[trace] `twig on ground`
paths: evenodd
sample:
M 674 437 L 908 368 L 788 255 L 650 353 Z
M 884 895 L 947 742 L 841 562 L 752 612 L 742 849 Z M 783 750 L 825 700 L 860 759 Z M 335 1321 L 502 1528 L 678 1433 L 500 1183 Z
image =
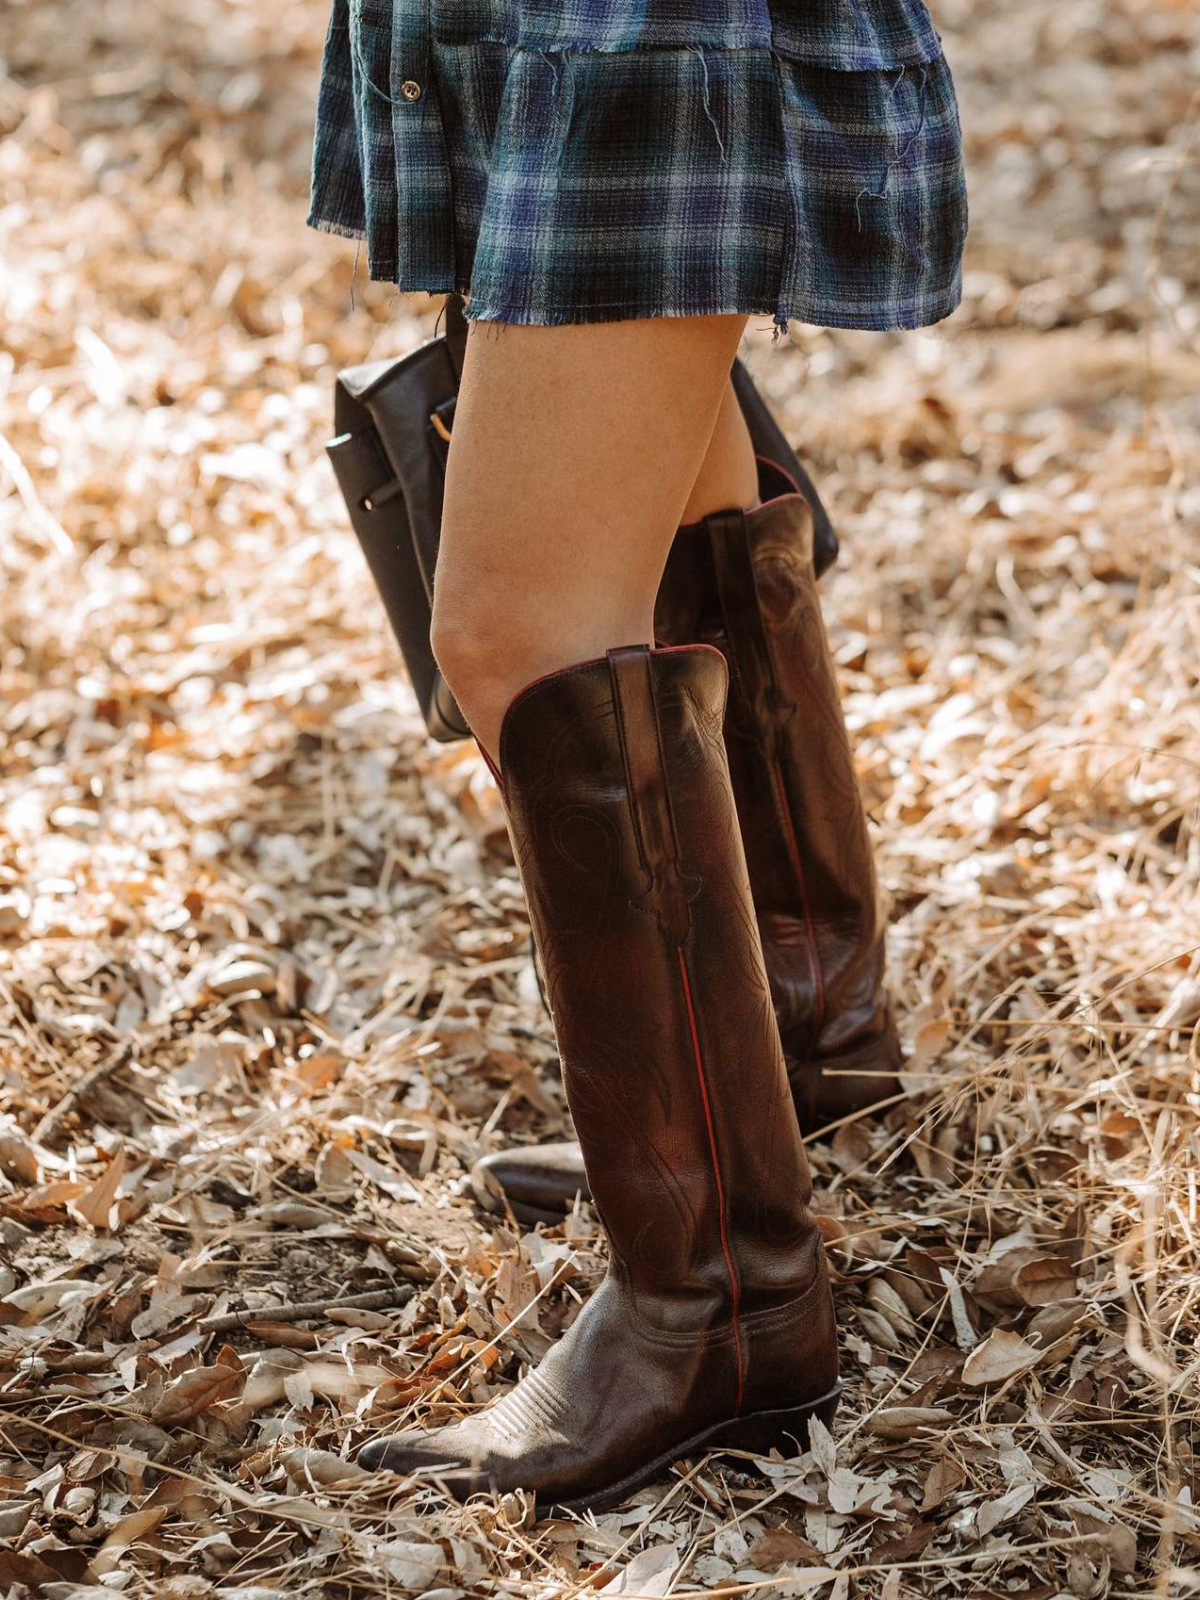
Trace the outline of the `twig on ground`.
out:
M 61 1099 L 44 1115 L 32 1133 L 35 1144 L 48 1145 L 72 1111 L 83 1102 L 94 1087 L 128 1061 L 131 1053 L 130 1045 L 122 1044 L 115 1048 L 110 1055 L 87 1072 L 78 1082 L 65 1092 Z
M 319 1316 L 333 1309 L 370 1309 L 404 1305 L 413 1293 L 411 1286 L 400 1286 L 395 1289 L 378 1290 L 341 1298 L 302 1302 L 228 1313 L 201 1320 L 197 1326 L 201 1332 L 209 1333 L 233 1331 L 259 1321 L 291 1322 Z

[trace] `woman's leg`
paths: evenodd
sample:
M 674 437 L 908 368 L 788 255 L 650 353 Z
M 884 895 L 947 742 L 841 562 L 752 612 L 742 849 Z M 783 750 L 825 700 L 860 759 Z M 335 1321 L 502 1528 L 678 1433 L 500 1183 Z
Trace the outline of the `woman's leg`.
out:
M 435 586 L 436 651 L 478 740 L 495 756 L 504 719 L 500 791 L 546 985 L 567 1095 L 611 1260 L 603 1282 L 536 1368 L 492 1405 L 455 1423 L 370 1440 L 361 1463 L 439 1479 L 457 1495 L 524 1488 L 542 1503 L 576 1511 L 617 1502 L 681 1457 L 716 1449 L 801 1448 L 814 1415 L 830 1423 L 838 1392 L 834 1315 L 801 1137 L 793 1107 L 750 892 L 722 732 L 729 674 L 721 651 L 693 639 L 653 649 L 653 607 L 663 565 L 714 430 L 743 318 L 716 318 L 471 331 L 450 456 L 452 482 Z
M 696 500 L 695 490 L 720 418 L 719 457 L 699 488 L 707 495 L 729 493 L 728 463 L 737 459 L 736 406 L 728 380 L 745 317 L 657 318 L 548 327 L 474 322 L 470 329 L 449 457 L 434 602 L 432 639 L 435 656 L 478 741 L 495 761 L 502 715 L 516 691 L 539 676 L 625 644 L 652 643 L 655 596 L 671 540 Z M 751 504 L 757 489 L 744 463 L 732 489 Z
M 743 412 L 730 379 L 726 382 L 718 418 L 703 462 L 681 519 L 681 523 L 692 524 L 717 511 L 732 509 L 749 509 L 759 503 L 759 478 L 754 447 Z

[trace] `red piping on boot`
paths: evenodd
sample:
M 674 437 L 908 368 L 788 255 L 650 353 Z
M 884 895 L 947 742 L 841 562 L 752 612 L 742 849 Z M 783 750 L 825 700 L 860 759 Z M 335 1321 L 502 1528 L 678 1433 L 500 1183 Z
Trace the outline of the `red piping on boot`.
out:
M 693 1047 L 694 1057 L 707 1129 L 718 1204 L 721 1247 L 730 1281 L 731 1297 L 731 1316 L 737 1373 L 736 1412 L 741 1413 L 744 1396 L 744 1362 L 739 1323 L 740 1286 L 729 1247 L 726 1225 L 725 1200 L 714 1127 L 683 946 L 676 946 Z

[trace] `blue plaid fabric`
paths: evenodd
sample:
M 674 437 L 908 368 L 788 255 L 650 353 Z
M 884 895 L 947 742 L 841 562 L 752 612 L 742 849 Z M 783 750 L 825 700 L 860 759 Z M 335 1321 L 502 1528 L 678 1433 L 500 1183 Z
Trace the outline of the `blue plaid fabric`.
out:
M 958 305 L 967 211 L 959 123 L 952 78 L 921 0 L 334 0 L 321 71 L 308 224 L 366 241 L 369 275 L 407 289 L 468 294 L 467 317 L 540 324 L 731 312 L 859 329 L 911 328 L 937 322 Z

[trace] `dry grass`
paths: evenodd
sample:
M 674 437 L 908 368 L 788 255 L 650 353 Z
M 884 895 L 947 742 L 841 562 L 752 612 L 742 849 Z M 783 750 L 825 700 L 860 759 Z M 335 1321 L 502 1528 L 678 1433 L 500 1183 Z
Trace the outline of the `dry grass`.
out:
M 850 1395 L 837 1436 L 797 1461 L 698 1461 L 595 1523 L 531 1523 L 521 1499 L 464 1508 L 352 1475 L 344 1460 L 372 1426 L 486 1399 L 540 1354 L 600 1270 L 591 1220 L 523 1238 L 482 1218 L 462 1190 L 471 1159 L 504 1138 L 558 1134 L 562 1099 L 529 967 L 523 907 L 491 781 L 469 751 L 426 745 L 321 453 L 336 365 L 408 346 L 431 329 L 433 304 L 362 283 L 349 311 L 352 248 L 301 226 L 322 5 L 9 3 L 0 80 L 0 629 L 0 1590 L 49 1596 L 516 1595 L 748 1593 L 1010 1596 L 1190 1595 L 1200 1584 L 1196 1446 L 1200 1125 L 1200 495 L 1195 474 L 1200 385 L 1200 206 L 1186 65 L 1196 17 L 1168 0 L 969 0 L 937 6 L 970 134 L 974 228 L 966 305 L 946 327 L 910 338 L 802 333 L 776 350 L 763 317 L 749 357 L 836 509 L 848 554 L 828 601 L 894 917 L 892 969 L 913 1054 L 908 1099 L 880 1127 L 848 1126 L 811 1150 L 836 1273 Z M 364 1296 L 369 1304 L 287 1319 L 281 1305 Z

